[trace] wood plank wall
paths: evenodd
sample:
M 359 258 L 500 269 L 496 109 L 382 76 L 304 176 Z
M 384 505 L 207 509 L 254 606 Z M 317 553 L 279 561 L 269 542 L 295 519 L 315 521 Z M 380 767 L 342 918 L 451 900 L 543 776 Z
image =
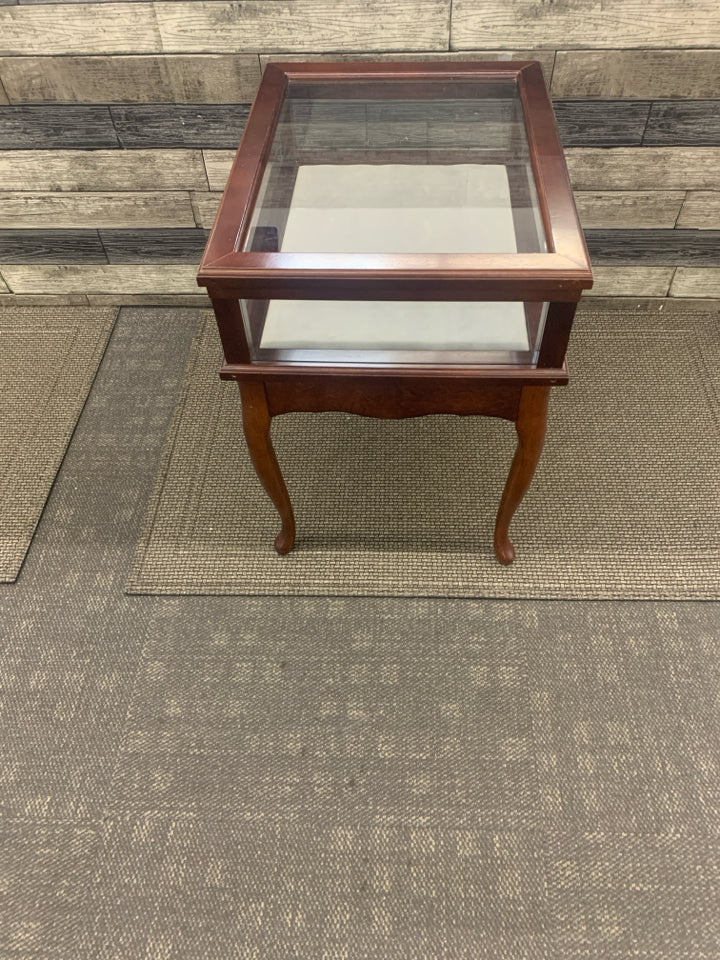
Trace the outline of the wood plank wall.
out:
M 146 0 L 44 3 L 40 0 L 0 0 L 0 302 L 203 302 L 193 276 L 264 65 L 271 59 L 470 59 L 539 58 L 553 96 L 597 278 L 594 293 L 605 296 L 720 298 L 720 11 L 716 0 L 563 0 L 562 4 L 533 0 L 261 0 Z

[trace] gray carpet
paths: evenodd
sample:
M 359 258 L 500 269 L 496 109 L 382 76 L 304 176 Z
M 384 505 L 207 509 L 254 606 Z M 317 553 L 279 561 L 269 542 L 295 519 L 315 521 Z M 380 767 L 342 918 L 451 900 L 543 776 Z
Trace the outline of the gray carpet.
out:
M 714 960 L 720 954 L 720 651 L 720 605 L 715 603 L 482 601 L 420 598 L 129 597 L 122 592 L 198 318 L 192 311 L 123 310 L 17 583 L 0 586 L 0 666 L 2 725 L 0 773 L 0 957 L 24 960 L 224 960 L 234 957 L 370 960 L 601 960 Z
M 717 316 L 584 313 L 579 317 L 571 344 L 571 387 L 553 392 L 548 438 L 535 481 L 511 528 L 519 559 L 510 569 L 498 565 L 491 550 L 494 518 L 516 442 L 512 424 L 488 418 L 431 417 L 387 422 L 341 414 L 291 414 L 273 420 L 273 440 L 295 505 L 299 541 L 290 556 L 278 557 L 272 546 L 280 521 L 253 472 L 242 435 L 240 403 L 236 386 L 217 381 L 221 352 L 211 315 L 194 350 L 127 590 L 137 593 L 446 596 L 538 598 L 717 598 L 720 593 L 720 327 Z
M 0 307 L 0 501 L 0 581 L 11 582 L 16 579 L 59 467 L 92 383 L 117 314 L 117 308 L 90 308 L 82 307 Z

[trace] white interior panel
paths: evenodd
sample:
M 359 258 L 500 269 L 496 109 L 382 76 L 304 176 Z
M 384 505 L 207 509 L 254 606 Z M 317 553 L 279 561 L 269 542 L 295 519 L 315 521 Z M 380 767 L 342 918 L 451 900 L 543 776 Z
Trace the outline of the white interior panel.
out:
M 389 253 L 516 252 L 507 172 L 502 165 L 317 165 L 300 167 L 281 248 L 284 252 Z M 276 300 L 270 302 L 260 347 L 269 349 L 482 350 L 524 351 L 529 349 L 523 303 L 511 302 L 475 303 Z

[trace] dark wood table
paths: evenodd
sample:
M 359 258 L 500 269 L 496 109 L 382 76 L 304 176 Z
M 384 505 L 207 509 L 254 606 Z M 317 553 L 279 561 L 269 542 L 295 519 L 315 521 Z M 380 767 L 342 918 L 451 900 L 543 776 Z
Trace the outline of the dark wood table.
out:
M 534 475 L 545 437 L 550 388 L 569 381 L 565 356 L 577 302 L 593 279 L 551 104 L 537 61 L 480 63 L 287 63 L 267 66 L 197 276 L 211 296 L 226 359 L 219 376 L 240 385 L 245 436 L 257 475 L 282 517 L 274 546 L 286 554 L 296 542 L 293 508 L 270 438 L 272 417 L 292 411 L 344 411 L 373 417 L 396 418 L 442 413 L 499 417 L 515 422 L 518 443 L 497 514 L 494 543 L 497 560 L 507 565 L 516 558 L 508 526 Z

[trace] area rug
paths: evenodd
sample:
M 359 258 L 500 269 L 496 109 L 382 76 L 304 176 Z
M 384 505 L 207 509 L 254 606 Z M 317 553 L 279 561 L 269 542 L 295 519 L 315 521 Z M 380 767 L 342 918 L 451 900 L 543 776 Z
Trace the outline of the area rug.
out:
M 46 501 L 94 379 L 117 315 L 116 308 L 60 307 L 3 307 L 0 314 L 0 582 L 13 582 L 18 575 Z
M 494 517 L 516 443 L 513 424 L 488 418 L 438 416 L 387 422 L 343 414 L 290 414 L 273 420 L 273 439 L 295 508 L 299 534 L 294 552 L 279 558 L 272 545 L 280 523 L 250 465 L 242 434 L 240 401 L 235 385 L 218 381 L 221 353 L 212 317 L 208 317 L 192 352 L 181 397 L 127 589 L 132 593 L 427 596 L 531 598 L 718 598 L 720 592 L 720 325 L 716 317 L 582 313 L 576 321 L 570 353 L 571 386 L 553 390 L 547 442 L 535 480 L 511 527 L 518 558 L 510 568 L 500 567 L 491 551 Z

